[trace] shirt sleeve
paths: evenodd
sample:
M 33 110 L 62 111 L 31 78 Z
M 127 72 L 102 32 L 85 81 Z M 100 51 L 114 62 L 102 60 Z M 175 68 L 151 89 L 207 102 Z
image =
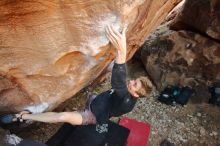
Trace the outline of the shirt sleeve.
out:
M 96 124 L 96 117 L 95 116 L 90 110 L 86 109 L 83 111 L 79 111 L 80 115 L 81 113 L 82 119 L 82 125 L 95 124 Z
M 114 89 L 114 92 L 118 95 L 116 96 L 122 97 L 126 94 L 128 93 L 126 78 L 127 78 L 127 74 L 126 65 L 124 64 L 120 64 L 114 63 L 113 69 L 112 72 L 112 76 L 111 81 L 112 89 Z

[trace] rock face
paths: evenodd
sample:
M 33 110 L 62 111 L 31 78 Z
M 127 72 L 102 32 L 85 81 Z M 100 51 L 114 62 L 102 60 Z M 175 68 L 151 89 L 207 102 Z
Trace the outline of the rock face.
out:
M 130 58 L 141 44 L 144 38 L 158 26 L 175 5 L 176 5 L 182 0 L 124 0 L 120 1 L 116 0 L 94 0 L 90 1 L 82 0 L 74 0 L 70 1 L 66 0 L 60 1 L 35 0 L 31 1 L 13 0 L 15 1 L 2 0 L 0 3 L 0 111 L 19 111 L 27 108 L 33 112 L 41 112 L 45 110 L 51 110 L 72 96 L 81 89 L 86 86 L 99 76 L 103 71 L 112 61 L 115 55 L 115 50 L 110 48 L 109 42 L 105 36 L 105 27 L 111 23 L 119 29 L 125 26 L 128 28 L 127 36 L 128 40 L 128 58 Z
M 220 82 L 220 42 L 219 44 L 220 36 L 220 1 L 216 0 L 185 0 L 184 4 L 180 3 L 178 7 L 173 10 L 167 18 L 168 23 L 165 23 L 156 30 L 148 39 L 143 46 L 141 51 L 141 57 L 146 69 L 160 92 L 168 85 L 173 85 L 192 86 L 196 91 L 195 101 L 202 102 L 208 99 L 209 95 L 208 90 L 208 86 L 215 82 Z
M 196 97 L 198 98 L 193 101 L 202 102 L 206 100 L 209 95 L 207 86 L 214 82 L 220 81 L 220 44 L 207 38 L 200 35 L 192 32 L 182 31 L 177 32 L 173 32 L 162 35 L 158 38 L 153 41 L 146 41 L 142 48 L 141 54 L 141 58 L 144 63 L 145 67 L 156 86 L 158 90 L 162 90 L 168 85 L 172 85 L 189 86 L 193 87 L 196 91 Z
M 181 13 L 180 12 L 171 26 L 172 29 L 179 30 L 192 30 L 200 32 L 205 33 L 211 37 L 215 39 L 220 40 L 220 1 L 218 0 L 186 0 L 184 7 Z
M 214 41 L 195 33 L 186 31 L 181 31 L 177 32 L 173 31 L 163 35 L 153 41 L 146 41 L 142 48 L 141 57 L 150 76 L 153 80 L 159 90 L 161 90 L 168 85 L 178 85 L 195 87 L 203 85 L 207 85 L 216 81 L 220 79 L 220 44 Z

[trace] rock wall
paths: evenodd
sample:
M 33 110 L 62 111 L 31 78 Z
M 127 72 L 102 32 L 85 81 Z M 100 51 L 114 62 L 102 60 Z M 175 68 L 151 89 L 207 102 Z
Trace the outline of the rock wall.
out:
M 191 30 L 205 34 L 217 40 L 220 40 L 220 1 L 218 0 L 186 0 L 182 11 L 178 15 L 175 19 L 171 26 L 171 29 L 176 30 Z
M 144 38 L 158 26 L 166 16 L 181 0 L 124 0 L 120 1 L 116 0 L 93 0 L 89 1 L 85 0 L 65 0 L 59 1 L 37 0 L 30 1 L 18 0 L 9 1 L 3 0 L 0 3 L 0 111 L 20 111 L 27 108 L 33 112 L 41 112 L 45 110 L 51 110 L 83 88 L 95 80 L 112 61 L 115 55 L 115 51 L 110 47 L 109 42 L 105 36 L 105 27 L 111 23 L 119 29 L 125 26 L 128 28 L 127 36 L 128 42 L 128 59 L 132 56 L 136 50 L 142 43 Z
M 186 0 L 183 6 L 178 8 L 179 13 L 174 15 L 174 19 L 171 22 L 159 27 L 156 32 L 153 33 L 143 45 L 141 51 L 140 56 L 144 64 L 146 69 L 159 91 L 163 90 L 168 85 L 172 85 L 189 86 L 194 88 L 196 92 L 195 101 L 201 102 L 205 100 L 207 102 L 209 96 L 208 87 L 209 86 L 216 82 L 220 82 L 220 45 L 219 41 L 220 31 L 220 8 L 219 10 L 220 1 L 216 0 Z M 173 18 L 172 16 L 168 18 Z
M 177 32 L 173 31 L 163 35 L 151 42 L 146 42 L 142 50 L 141 56 L 147 70 L 154 82 L 157 86 L 159 90 L 161 90 L 168 85 L 178 85 L 195 87 L 197 85 L 203 83 L 207 84 L 220 79 L 220 44 L 201 35 L 192 32 L 186 31 L 179 31 Z

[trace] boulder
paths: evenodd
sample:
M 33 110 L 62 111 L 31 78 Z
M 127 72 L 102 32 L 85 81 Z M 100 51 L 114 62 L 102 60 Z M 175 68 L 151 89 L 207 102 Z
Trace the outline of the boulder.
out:
M 216 40 L 220 41 L 220 1 L 218 0 L 186 0 L 184 4 L 184 6 L 182 10 L 176 17 L 171 26 L 171 29 L 176 30 L 190 30 L 196 32 L 203 33 L 201 34 L 206 34 L 212 38 L 216 39 Z
M 167 15 L 181 0 L 124 0 L 120 1 L 116 0 L 95 0 L 91 1 L 83 0 L 74 0 L 70 1 L 66 0 L 59 1 L 37 0 L 28 1 L 20 0 L 15 0 L 11 1 L 5 0 L 1 0 L 0 3 L 0 95 L 0 111 L 20 111 L 25 109 L 29 109 L 33 112 L 42 112 L 46 110 L 52 110 L 60 104 L 71 97 L 80 90 L 95 80 L 108 66 L 113 61 L 115 54 L 115 50 L 111 48 L 105 34 L 105 30 L 106 26 L 112 24 L 120 30 L 123 27 L 127 27 L 128 53 L 128 58 L 131 58 L 136 50 L 142 43 L 145 37 L 157 27 Z
M 145 42 L 141 50 L 141 58 L 148 73 L 155 84 L 158 90 L 161 91 L 168 85 L 173 85 L 188 86 L 192 87 L 198 91 L 197 94 L 206 92 L 207 93 L 200 96 L 208 96 L 208 86 L 215 82 L 220 81 L 220 44 L 213 40 L 196 33 L 187 31 L 170 31 L 166 33 L 157 37 L 153 41 L 152 39 Z

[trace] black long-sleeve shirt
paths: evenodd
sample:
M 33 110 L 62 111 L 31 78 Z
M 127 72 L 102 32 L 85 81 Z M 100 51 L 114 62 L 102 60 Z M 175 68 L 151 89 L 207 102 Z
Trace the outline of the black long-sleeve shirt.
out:
M 115 63 L 113 67 L 111 80 L 112 90 L 109 90 L 98 95 L 92 102 L 90 106 L 91 110 L 94 114 L 96 118 L 97 123 L 107 123 L 110 117 L 115 116 L 120 116 L 131 111 L 136 103 L 136 99 L 128 92 L 126 80 L 127 76 L 127 73 L 125 64 L 119 64 Z

